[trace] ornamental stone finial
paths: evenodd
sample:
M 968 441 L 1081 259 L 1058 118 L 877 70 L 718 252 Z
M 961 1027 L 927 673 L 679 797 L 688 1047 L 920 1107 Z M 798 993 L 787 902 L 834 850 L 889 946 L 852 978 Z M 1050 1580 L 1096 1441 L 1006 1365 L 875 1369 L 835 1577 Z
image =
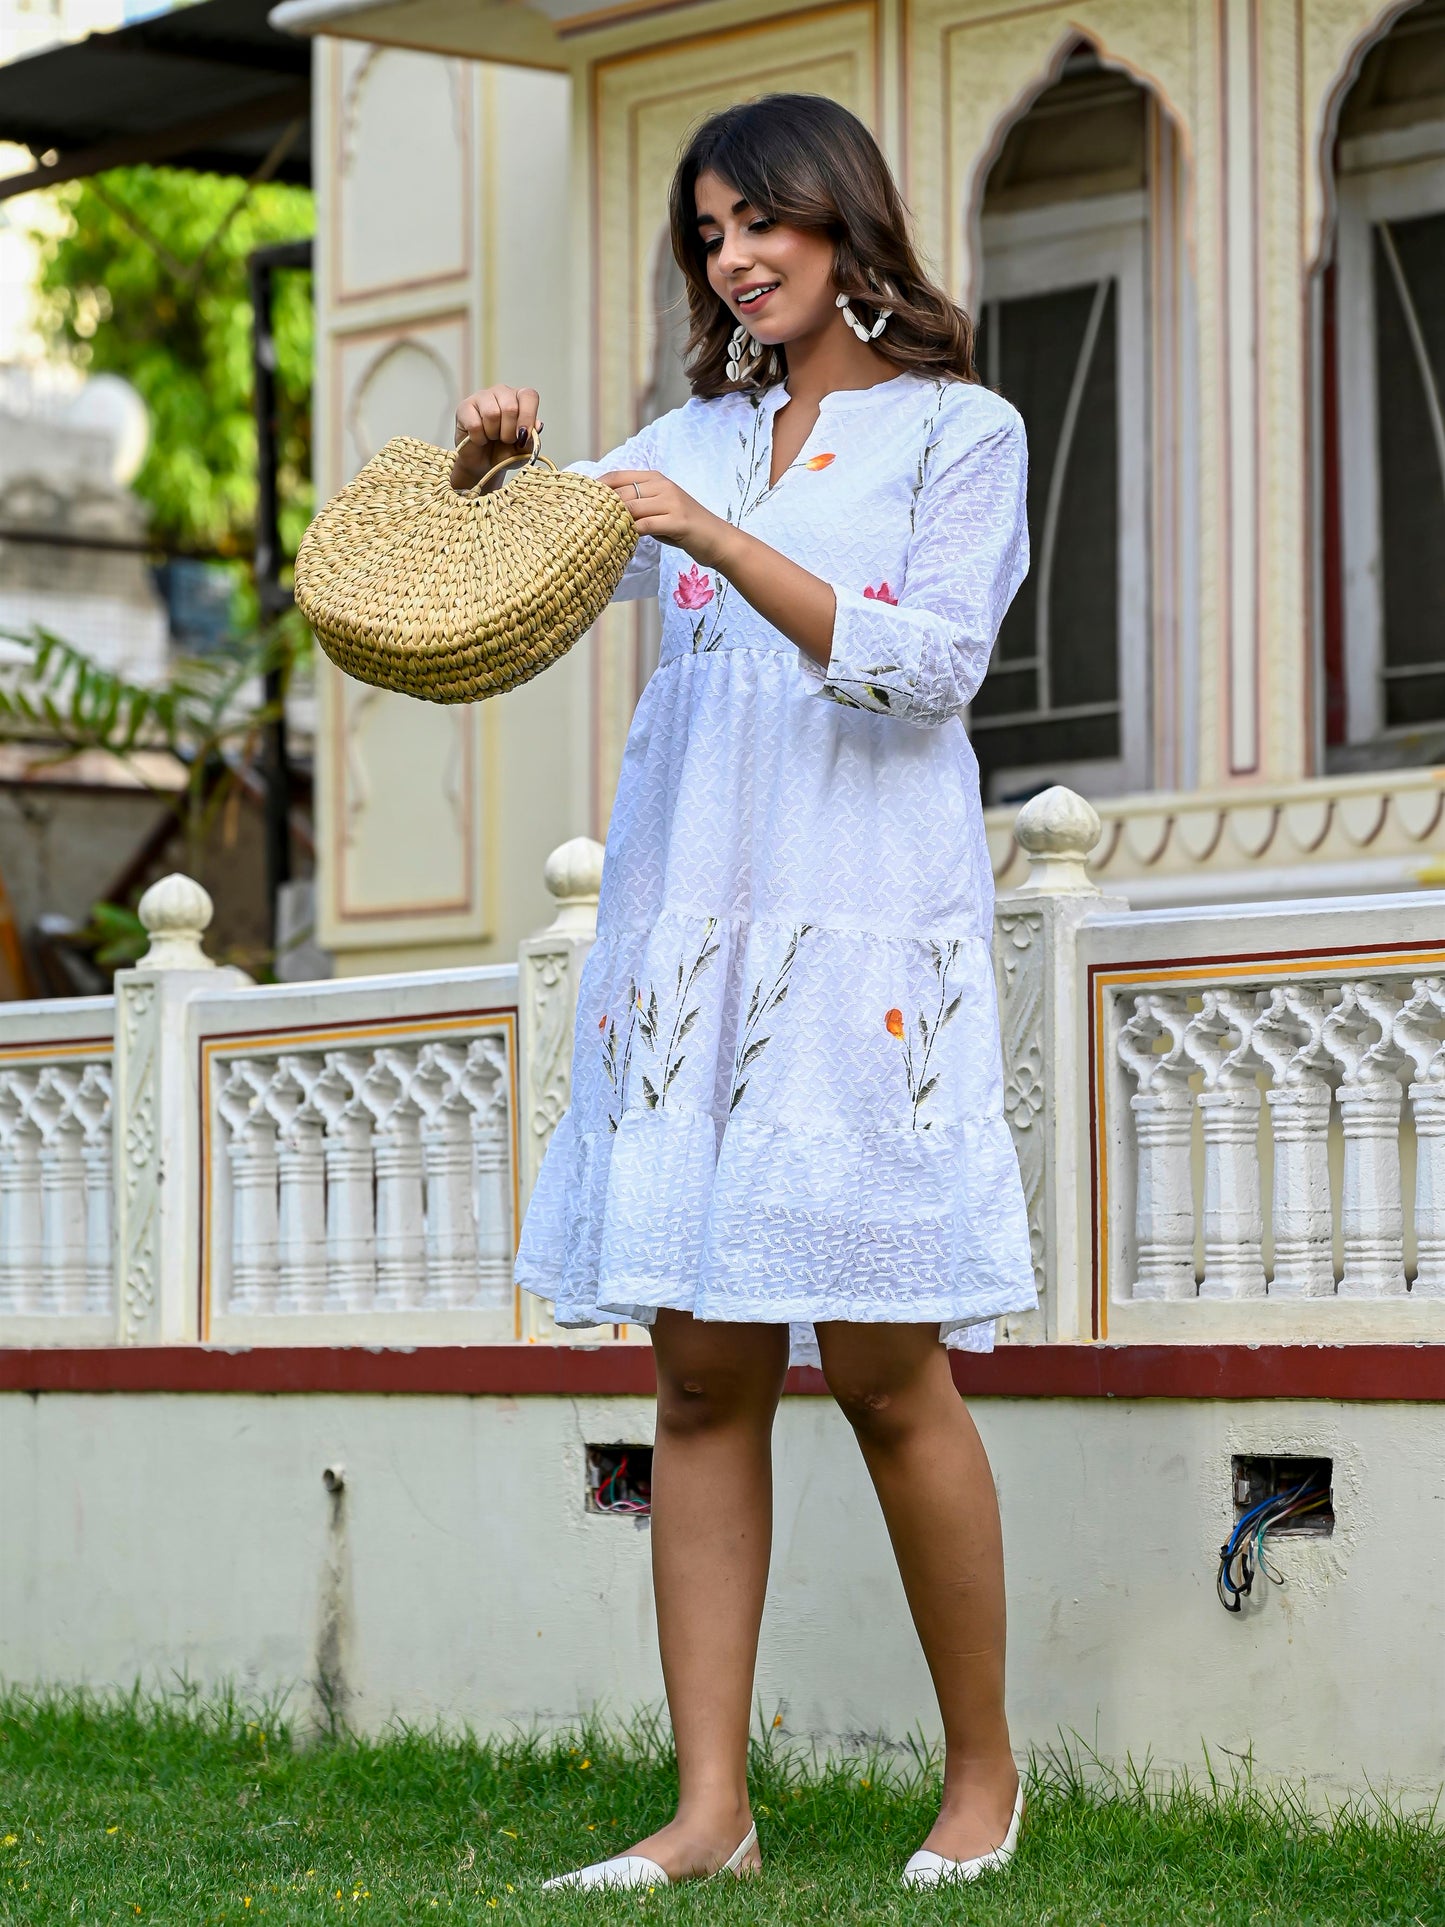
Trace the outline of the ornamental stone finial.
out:
M 201 939 L 212 920 L 214 907 L 210 895 L 198 882 L 178 872 L 160 879 L 143 894 L 138 907 L 139 918 L 150 936 L 150 947 L 137 966 L 145 970 L 208 970 L 217 967 L 202 951 Z
M 1016 894 L 1098 894 L 1098 887 L 1088 873 L 1087 857 L 1100 839 L 1101 825 L 1098 814 L 1084 798 L 1065 786 L 1055 785 L 1027 801 L 1015 820 L 1015 837 L 1031 861 L 1028 878 Z
M 590 837 L 580 836 L 567 841 L 552 852 L 544 867 L 544 883 L 557 903 L 557 913 L 549 929 L 549 934 L 576 934 L 590 936 L 595 934 L 596 909 L 600 888 L 604 851 L 603 845 Z

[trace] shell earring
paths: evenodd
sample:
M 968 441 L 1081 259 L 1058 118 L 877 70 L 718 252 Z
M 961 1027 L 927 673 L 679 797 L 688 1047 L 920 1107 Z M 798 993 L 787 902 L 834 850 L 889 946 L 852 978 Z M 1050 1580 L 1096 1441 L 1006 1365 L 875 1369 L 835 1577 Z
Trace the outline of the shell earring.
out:
M 851 307 L 847 293 L 837 295 L 836 304 L 848 326 L 859 340 L 866 345 L 876 339 L 883 331 L 893 312 L 890 308 L 880 308 L 876 319 L 871 329 L 867 328 L 859 319 Z
M 750 335 L 745 326 L 740 323 L 734 329 L 730 341 L 726 370 L 728 379 L 735 382 L 750 379 L 755 373 L 762 359 L 763 351 Z

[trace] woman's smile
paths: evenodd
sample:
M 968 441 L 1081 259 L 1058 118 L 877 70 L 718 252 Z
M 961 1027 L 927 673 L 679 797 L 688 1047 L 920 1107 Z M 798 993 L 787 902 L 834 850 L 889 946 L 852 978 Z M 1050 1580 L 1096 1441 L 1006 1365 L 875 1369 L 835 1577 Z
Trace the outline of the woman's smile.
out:
M 781 285 L 779 281 L 773 280 L 748 287 L 734 292 L 734 302 L 737 307 L 749 313 L 756 312 Z

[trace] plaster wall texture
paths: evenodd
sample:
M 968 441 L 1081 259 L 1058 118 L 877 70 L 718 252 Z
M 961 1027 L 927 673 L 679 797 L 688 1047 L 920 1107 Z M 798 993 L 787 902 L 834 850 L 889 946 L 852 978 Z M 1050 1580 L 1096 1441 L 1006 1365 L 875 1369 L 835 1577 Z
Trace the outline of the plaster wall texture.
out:
M 0 1397 L 0 1679 L 11 1682 L 236 1681 L 253 1694 L 289 1689 L 293 1716 L 317 1722 L 327 1699 L 357 1728 L 375 1731 L 392 1715 L 495 1732 L 660 1703 L 644 1524 L 584 1511 L 584 1444 L 651 1438 L 652 1406 L 638 1399 L 156 1395 Z M 1301 1781 L 1316 1803 L 1368 1785 L 1427 1802 L 1445 1779 L 1445 1604 L 1436 1580 L 1445 1527 L 1445 1460 L 1437 1409 L 1424 1405 L 990 1399 L 973 1402 L 1001 1495 L 1009 1570 L 1011 1719 L 1019 1752 L 1077 1734 L 1104 1758 L 1192 1768 L 1252 1752 L 1257 1775 Z M 875 1504 L 846 1424 L 827 1399 L 788 1398 L 778 1418 L 775 1557 L 757 1687 L 763 1718 L 783 1714 L 783 1736 L 853 1747 L 937 1730 L 932 1698 Z M 1214 1598 L 1215 1554 L 1230 1522 L 1230 1452 L 1239 1450 L 1332 1456 L 1338 1522 L 1332 1540 L 1281 1540 L 1275 1556 L 1289 1583 L 1233 1617 Z M 344 1493 L 329 1496 L 322 1471 L 343 1464 Z

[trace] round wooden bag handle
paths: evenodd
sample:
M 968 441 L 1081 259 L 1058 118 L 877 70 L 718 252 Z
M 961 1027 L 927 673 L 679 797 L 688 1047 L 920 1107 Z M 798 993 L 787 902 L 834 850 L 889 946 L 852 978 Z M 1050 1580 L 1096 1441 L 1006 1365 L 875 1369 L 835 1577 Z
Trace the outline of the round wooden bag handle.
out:
M 555 473 L 556 465 L 540 453 L 540 432 L 534 428 L 528 431 L 531 437 L 531 448 L 526 452 L 507 456 L 495 464 L 473 485 L 461 492 L 467 496 L 476 497 L 486 490 L 488 484 L 502 471 L 519 465 L 528 466 L 541 462 Z

